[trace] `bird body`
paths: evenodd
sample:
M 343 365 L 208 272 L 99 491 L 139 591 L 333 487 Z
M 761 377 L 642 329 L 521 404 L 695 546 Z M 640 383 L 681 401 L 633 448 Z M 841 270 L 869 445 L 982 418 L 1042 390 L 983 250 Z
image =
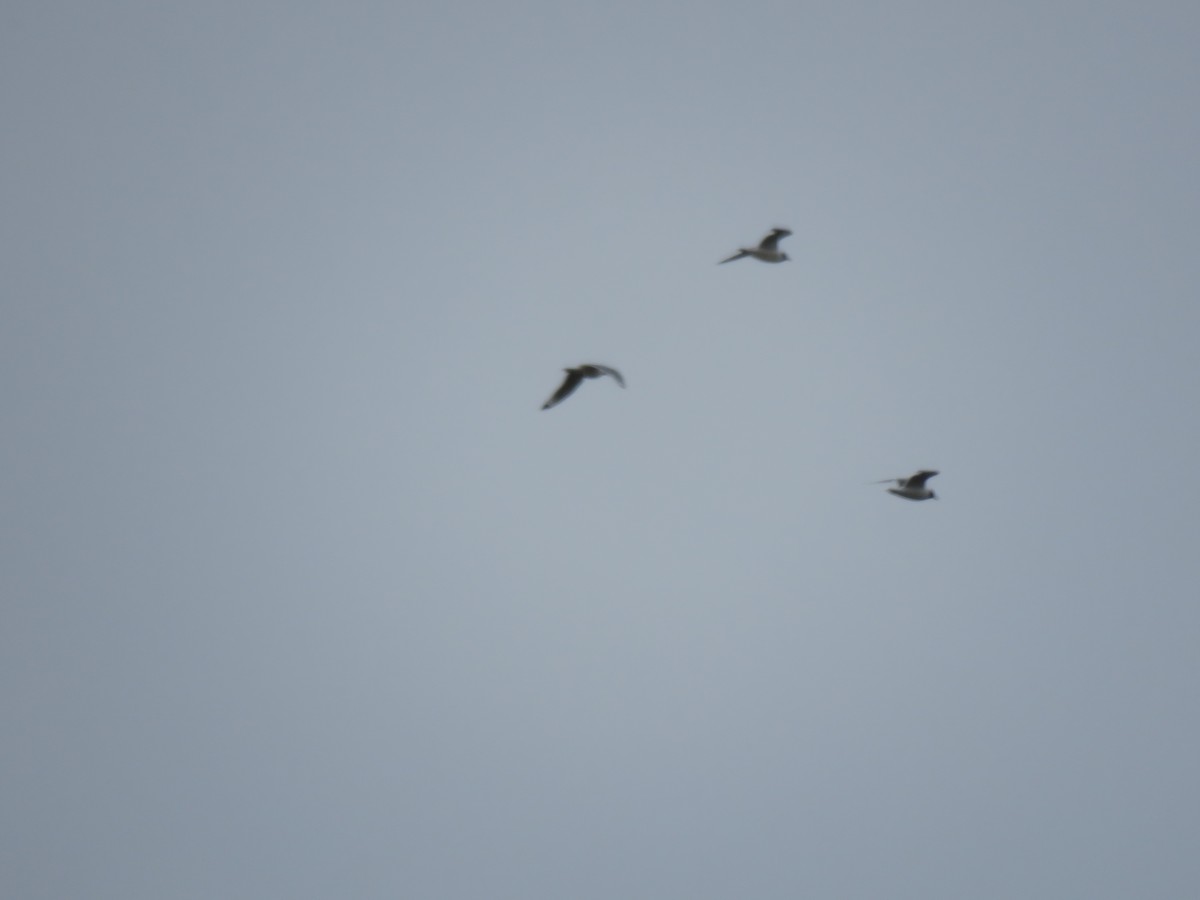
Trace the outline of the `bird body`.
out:
M 925 485 L 927 481 L 939 473 L 933 470 L 922 470 L 906 478 L 886 479 L 875 483 L 886 483 L 895 482 L 896 486 L 888 489 L 889 492 L 909 500 L 920 501 L 930 499 L 937 499 L 935 493 Z
M 781 239 L 792 234 L 790 230 L 783 228 L 774 228 L 755 248 L 740 248 L 738 252 L 720 261 L 722 264 L 749 256 L 768 263 L 778 263 L 789 259 L 788 255 L 778 249 L 778 244 Z
M 563 369 L 566 374 L 563 381 L 555 392 L 542 406 L 543 410 L 551 408 L 570 396 L 584 379 L 597 378 L 606 375 L 612 376 L 623 389 L 625 384 L 621 373 L 617 370 L 607 366 L 596 364 L 583 364 L 577 367 Z

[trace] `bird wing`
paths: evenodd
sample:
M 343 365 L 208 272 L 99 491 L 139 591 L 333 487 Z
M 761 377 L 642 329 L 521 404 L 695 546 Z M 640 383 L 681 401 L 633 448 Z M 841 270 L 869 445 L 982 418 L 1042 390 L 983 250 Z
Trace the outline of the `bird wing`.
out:
M 625 382 L 620 372 L 614 368 L 607 366 L 593 363 L 588 365 L 597 370 L 614 378 L 621 387 L 625 388 Z
M 791 230 L 780 228 L 775 228 L 761 241 L 759 248 L 763 250 L 776 251 L 779 240 L 792 234 Z
M 905 486 L 915 488 L 924 488 L 928 479 L 937 475 L 938 471 L 928 470 L 922 470 L 909 477 L 906 482 Z
M 746 250 L 738 250 L 740 251 L 720 261 L 718 264 L 722 264 L 740 259 L 750 255 Z
M 553 407 L 572 394 L 581 382 L 583 377 L 576 371 L 568 369 L 564 380 L 555 392 L 545 403 L 542 408 L 544 410 Z

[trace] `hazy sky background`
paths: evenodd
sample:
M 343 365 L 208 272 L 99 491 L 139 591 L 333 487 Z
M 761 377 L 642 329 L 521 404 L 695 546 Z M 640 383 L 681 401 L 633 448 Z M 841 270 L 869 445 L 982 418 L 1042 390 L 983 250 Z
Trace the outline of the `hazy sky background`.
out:
M 1200 6 L 1192 2 L 444 2 L 49 2 L 9 2 L 0 14 L 2 348 L 0 895 L 15 900 L 330 898 L 561 900 L 1186 898 L 1200 896 L 1200 472 L 1200 53 Z M 538 411 L 566 367 L 590 360 L 620 367 L 629 385 L 590 381 L 558 409 Z M 789 264 L 715 263 L 777 225 L 792 227 Z M 868 481 L 936 467 L 938 502 L 907 503 Z

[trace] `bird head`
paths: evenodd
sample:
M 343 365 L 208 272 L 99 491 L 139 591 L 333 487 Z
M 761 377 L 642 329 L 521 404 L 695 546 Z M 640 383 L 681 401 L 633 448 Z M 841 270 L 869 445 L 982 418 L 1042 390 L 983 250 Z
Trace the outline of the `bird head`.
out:
M 790 257 L 785 253 L 781 253 L 781 261 L 789 261 Z

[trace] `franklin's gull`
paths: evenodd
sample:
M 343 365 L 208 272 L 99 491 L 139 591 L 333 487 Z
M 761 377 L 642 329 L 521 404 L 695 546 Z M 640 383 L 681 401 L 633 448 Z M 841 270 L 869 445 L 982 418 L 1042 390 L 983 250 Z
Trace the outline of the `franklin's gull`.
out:
M 937 499 L 935 493 L 925 485 L 927 481 L 939 473 L 935 470 L 922 470 L 906 478 L 886 479 L 875 483 L 883 483 L 896 482 L 896 487 L 888 488 L 889 492 L 901 497 L 916 501 L 931 499 Z
M 574 368 L 565 368 L 566 376 L 557 390 L 543 405 L 543 410 L 553 407 L 572 394 L 583 380 L 609 375 L 613 377 L 623 389 L 625 384 L 620 372 L 613 368 L 597 364 L 584 364 Z
M 789 259 L 788 255 L 778 249 L 778 244 L 781 239 L 792 234 L 790 230 L 778 227 L 773 229 L 759 244 L 756 248 L 740 248 L 738 252 L 720 261 L 722 264 L 749 256 L 770 263 L 778 263 Z

